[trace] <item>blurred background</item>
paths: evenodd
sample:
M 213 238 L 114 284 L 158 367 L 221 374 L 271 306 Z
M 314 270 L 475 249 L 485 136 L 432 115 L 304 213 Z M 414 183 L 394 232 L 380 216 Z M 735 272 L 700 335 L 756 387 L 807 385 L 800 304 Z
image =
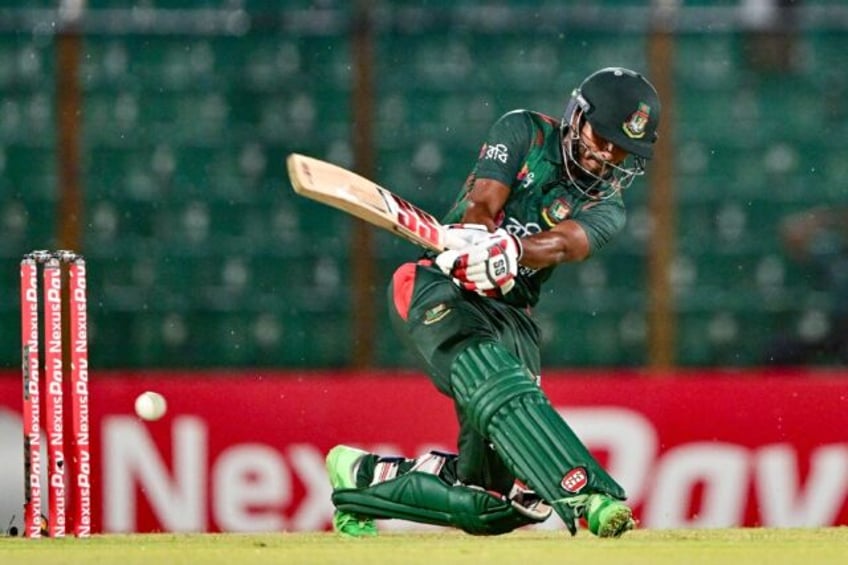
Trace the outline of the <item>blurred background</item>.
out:
M 326 368 L 412 366 L 387 324 L 385 286 L 395 265 L 418 256 L 416 248 L 337 212 L 293 195 L 285 173 L 284 158 L 294 150 L 351 167 L 439 216 L 453 201 L 493 120 L 510 109 L 527 108 L 560 117 L 571 90 L 590 72 L 605 66 L 626 66 L 644 73 L 659 87 L 665 110 L 660 148 L 648 175 L 628 190 L 629 224 L 617 241 L 588 263 L 561 266 L 535 313 L 545 332 L 544 364 L 553 367 L 751 367 L 778 360 L 768 353 L 776 339 L 816 341 L 837 326 L 842 293 L 830 283 L 848 278 L 837 228 L 819 238 L 816 259 L 793 257 L 782 244 L 780 223 L 790 214 L 845 205 L 848 173 L 848 6 L 838 0 L 545 1 L 142 0 L 0 1 L 0 365 L 11 368 L 20 362 L 18 263 L 23 252 L 41 248 L 74 248 L 89 261 L 90 362 L 97 368 L 281 367 Z M 816 349 L 803 363 L 834 364 L 844 360 L 831 350 Z
M 650 77 L 664 101 L 661 135 L 649 172 L 625 193 L 630 221 L 618 239 L 589 262 L 559 267 L 534 313 L 543 328 L 544 388 L 552 403 L 626 490 L 643 527 L 822 526 L 848 524 L 848 379 L 848 211 L 848 4 L 837 0 L 639 1 L 323 0 L 0 0 L 0 460 L 0 485 L 24 485 L 21 411 L 19 259 L 32 249 L 75 249 L 87 259 L 91 412 L 91 518 L 94 532 L 328 530 L 333 510 L 323 469 L 324 453 L 339 441 L 381 453 L 414 454 L 455 450 L 454 409 L 414 367 L 389 326 L 384 292 L 394 267 L 419 255 L 417 248 L 339 212 L 294 195 L 286 175 L 285 157 L 296 151 L 350 167 L 441 217 L 474 164 L 489 127 L 504 112 L 524 107 L 560 118 L 570 93 L 589 73 L 606 66 L 628 66 Z M 133 400 L 146 389 L 163 393 L 170 409 L 162 420 L 147 423 L 132 415 Z M 0 519 L 20 523 L 25 488 L 0 491 Z

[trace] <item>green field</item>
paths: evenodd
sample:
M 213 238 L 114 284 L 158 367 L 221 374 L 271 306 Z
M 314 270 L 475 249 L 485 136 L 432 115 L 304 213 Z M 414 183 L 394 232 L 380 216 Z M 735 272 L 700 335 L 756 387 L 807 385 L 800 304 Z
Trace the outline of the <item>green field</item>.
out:
M 574 539 L 561 532 L 519 532 L 503 536 L 482 538 L 456 533 L 385 534 L 371 539 L 344 539 L 330 533 L 291 534 L 172 534 L 95 536 L 90 539 L 28 540 L 17 538 L 0 538 L 0 563 L 20 565 L 35 564 L 55 565 L 116 563 L 121 565 L 220 564 L 224 565 L 309 564 L 372 565 L 376 563 L 412 565 L 453 564 L 497 565 L 502 564 L 550 565 L 566 563 L 597 565 L 612 564 L 735 564 L 804 565 L 840 564 L 848 562 L 848 527 L 816 529 L 643 530 L 628 533 L 624 538 L 613 540 L 595 538 L 583 531 Z

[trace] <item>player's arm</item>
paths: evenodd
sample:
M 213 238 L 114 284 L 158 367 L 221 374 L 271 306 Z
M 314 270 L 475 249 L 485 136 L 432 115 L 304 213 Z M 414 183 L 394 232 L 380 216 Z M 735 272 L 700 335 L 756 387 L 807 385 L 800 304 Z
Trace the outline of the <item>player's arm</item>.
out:
M 531 268 L 538 269 L 569 261 L 580 261 L 589 256 L 590 244 L 587 234 L 579 222 L 565 219 L 550 230 L 522 238 L 523 253 L 519 263 Z M 510 188 L 502 182 L 493 179 L 477 178 L 467 197 L 468 204 L 461 222 L 485 225 L 491 232 L 498 226 L 496 221 L 508 199 Z
M 590 253 L 590 245 L 588 237 L 581 224 L 572 220 L 566 220 L 561 222 L 548 231 L 542 232 L 523 238 L 524 255 L 520 263 L 528 267 L 539 269 L 554 265 L 559 263 L 581 261 L 587 258 Z

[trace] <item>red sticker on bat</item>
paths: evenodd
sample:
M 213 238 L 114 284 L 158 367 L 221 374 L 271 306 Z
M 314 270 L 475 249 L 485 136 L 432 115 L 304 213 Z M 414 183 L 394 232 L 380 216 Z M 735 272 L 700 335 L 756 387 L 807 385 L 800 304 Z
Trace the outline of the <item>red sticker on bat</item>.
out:
M 436 248 L 441 247 L 440 232 L 439 225 L 437 221 L 434 217 L 406 201 L 396 196 L 392 195 L 393 199 L 397 206 L 397 218 L 400 225 L 429 242 Z

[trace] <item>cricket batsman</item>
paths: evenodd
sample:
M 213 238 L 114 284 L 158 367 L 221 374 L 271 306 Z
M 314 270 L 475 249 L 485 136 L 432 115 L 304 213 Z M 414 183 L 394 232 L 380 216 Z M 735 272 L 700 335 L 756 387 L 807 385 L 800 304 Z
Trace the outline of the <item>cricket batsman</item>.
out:
M 587 260 L 622 230 L 626 216 L 622 193 L 644 170 L 654 151 L 661 106 L 655 88 L 641 74 L 624 68 L 604 68 L 588 76 L 572 93 L 561 120 L 529 110 L 512 110 L 494 123 L 456 203 L 443 220 L 449 227 L 448 250 L 400 266 L 394 273 L 388 292 L 390 314 L 397 332 L 418 357 L 437 390 L 453 399 L 460 429 L 456 453 L 430 452 L 413 459 L 369 453 L 340 444 L 328 452 L 326 463 L 333 490 L 334 530 L 349 536 L 376 535 L 375 519 L 400 519 L 456 528 L 475 535 L 496 535 L 545 520 L 555 511 L 573 536 L 582 517 L 597 537 L 617 537 L 636 526 L 623 489 L 602 467 L 554 408 L 540 387 L 540 331 L 530 312 L 557 264 Z

